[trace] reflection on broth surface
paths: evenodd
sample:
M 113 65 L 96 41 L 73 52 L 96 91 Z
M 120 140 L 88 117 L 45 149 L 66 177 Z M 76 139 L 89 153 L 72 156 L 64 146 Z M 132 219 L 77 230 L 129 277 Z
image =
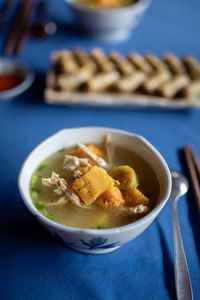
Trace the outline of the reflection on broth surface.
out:
M 132 222 L 144 216 L 147 213 L 129 214 L 124 214 L 112 209 L 105 209 L 95 204 L 99 201 L 95 201 L 90 205 L 87 206 L 90 208 L 82 208 L 75 205 L 70 202 L 65 203 L 67 197 L 63 197 L 62 192 L 58 195 L 53 188 L 42 184 L 42 178 L 50 178 L 53 171 L 66 180 L 67 183 L 72 184 L 71 170 L 63 168 L 63 163 L 66 153 L 70 150 L 62 149 L 46 158 L 35 171 L 32 177 L 30 187 L 31 197 L 37 208 L 42 214 L 58 223 L 72 227 L 81 228 L 87 228 L 98 229 L 118 227 Z M 159 193 L 159 183 L 153 170 L 149 164 L 137 154 L 127 149 L 117 146 L 115 149 L 112 168 L 119 166 L 126 165 L 130 170 L 132 167 L 137 175 L 138 187 L 130 190 L 140 191 L 142 196 L 149 201 L 148 208 L 148 213 L 156 204 Z M 120 189 L 121 182 L 119 186 L 113 187 L 119 193 L 124 196 L 126 191 Z M 102 152 L 105 158 L 107 158 L 102 145 L 97 145 Z M 102 176 L 111 178 L 111 184 L 113 179 L 104 172 Z M 93 166 L 88 169 L 100 169 Z M 86 189 L 90 187 L 90 183 L 86 184 Z M 117 185 L 117 180 L 113 183 Z M 118 185 L 121 179 L 122 178 L 118 178 L 119 180 Z M 77 178 L 77 182 L 81 180 Z M 99 172 L 102 173 L 102 168 Z M 58 205 L 57 201 L 61 203 Z
M 82 5 L 87 6 L 90 8 L 95 9 L 102 9 L 100 8 L 106 9 L 110 9 L 122 7 L 128 6 L 137 2 L 139 1 L 137 0 L 74 0 L 74 2 Z

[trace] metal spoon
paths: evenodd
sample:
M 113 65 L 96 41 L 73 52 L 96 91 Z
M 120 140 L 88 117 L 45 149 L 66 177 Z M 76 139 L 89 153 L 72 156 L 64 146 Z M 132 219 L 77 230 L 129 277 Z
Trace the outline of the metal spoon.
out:
M 170 199 L 172 210 L 173 228 L 174 248 L 174 252 L 175 274 L 175 279 L 177 299 L 180 300 L 186 300 L 193 299 L 193 296 L 191 284 L 190 277 L 187 264 L 180 232 L 176 210 L 177 204 L 178 199 L 188 191 L 189 185 L 187 179 L 181 174 L 175 171 L 171 171 L 172 181 L 172 189 Z

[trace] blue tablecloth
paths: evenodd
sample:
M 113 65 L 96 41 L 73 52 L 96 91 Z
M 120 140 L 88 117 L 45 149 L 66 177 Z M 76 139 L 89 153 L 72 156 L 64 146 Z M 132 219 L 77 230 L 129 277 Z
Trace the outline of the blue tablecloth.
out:
M 191 144 L 200 155 L 200 111 L 195 109 L 179 111 L 128 109 L 117 109 L 51 106 L 44 103 L 42 94 L 44 82 L 44 76 L 49 66 L 49 55 L 52 50 L 58 49 L 80 47 L 87 50 L 95 46 L 102 46 L 105 50 L 116 49 L 125 54 L 134 49 L 141 53 L 151 51 L 159 55 L 167 51 L 181 55 L 190 53 L 200 59 L 199 29 L 200 25 L 200 2 L 196 0 L 153 0 L 151 6 L 140 25 L 133 32 L 130 40 L 121 44 L 107 44 L 96 42 L 84 37 L 71 27 L 67 25 L 71 17 L 62 0 L 46 1 L 49 3 L 48 12 L 58 25 L 58 31 L 55 36 L 39 41 L 29 39 L 25 51 L 18 61 L 27 62 L 36 73 L 37 77 L 35 83 L 26 93 L 11 101 L 0 103 L 0 247 L 0 299 L 92 299 L 96 300 L 133 299 L 175 299 L 175 292 L 173 255 L 173 244 L 170 203 L 166 205 L 158 217 L 146 231 L 137 238 L 114 252 L 104 255 L 89 255 L 76 252 L 66 247 L 55 240 L 47 233 L 35 221 L 24 205 L 20 197 L 17 186 L 17 178 L 19 170 L 24 159 L 35 146 L 45 138 L 63 128 L 82 126 L 103 126 L 119 128 L 143 135 L 160 151 L 171 168 L 184 171 L 180 162 L 178 150 L 187 144 Z M 179 220 L 195 298 L 200 300 L 200 224 L 196 206 L 193 195 L 190 191 L 187 196 L 182 198 L 178 207 Z M 1 45 L 5 36 L 2 32 Z

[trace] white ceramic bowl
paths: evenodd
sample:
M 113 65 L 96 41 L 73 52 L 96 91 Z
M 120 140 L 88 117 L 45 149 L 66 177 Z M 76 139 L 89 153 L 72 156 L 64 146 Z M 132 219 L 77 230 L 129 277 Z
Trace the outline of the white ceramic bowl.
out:
M 74 0 L 64 0 L 71 9 L 80 25 L 85 29 L 90 36 L 98 40 L 113 42 L 121 42 L 127 40 L 131 34 L 131 30 L 137 25 L 146 11 L 151 1 L 152 0 L 140 0 L 136 3 L 125 7 L 114 9 L 107 10 L 105 9 L 92 9 L 88 8 L 84 5 L 76 4 Z
M 167 201 L 169 197 L 171 189 L 171 178 L 169 169 L 165 161 L 161 155 L 147 140 L 140 136 L 127 132 L 109 128 L 93 127 L 66 129 L 60 131 L 47 139 L 36 147 L 30 154 L 25 161 L 20 172 L 18 182 L 19 189 L 23 200 L 25 204 L 30 211 L 44 227 L 47 231 L 60 240 L 65 244 L 74 249 L 83 252 L 95 254 L 101 254 L 115 250 L 127 242 L 135 238 L 147 228 L 159 213 Z M 100 143 L 107 132 L 111 134 L 112 141 L 117 145 L 130 149 L 137 153 L 151 164 L 158 178 L 160 186 L 160 191 L 157 205 L 151 212 L 139 220 L 127 225 L 115 228 L 99 230 L 93 229 L 80 229 L 64 226 L 50 220 L 39 213 L 35 207 L 30 197 L 29 186 L 31 177 L 36 167 L 48 156 L 62 148 L 72 146 L 79 141 L 86 143 Z

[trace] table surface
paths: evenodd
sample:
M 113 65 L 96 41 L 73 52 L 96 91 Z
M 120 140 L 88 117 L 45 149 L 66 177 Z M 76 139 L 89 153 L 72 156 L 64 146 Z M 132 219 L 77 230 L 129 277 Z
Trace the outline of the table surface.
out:
M 159 55 L 167 51 L 171 51 L 180 56 L 189 53 L 200 59 L 200 51 L 199 36 L 200 20 L 199 16 L 200 4 L 199 0 L 153 0 L 149 9 L 141 23 L 133 32 L 130 40 L 120 44 L 106 44 L 94 41 L 81 35 L 71 22 L 71 16 L 62 0 L 50 0 L 47 13 L 57 22 L 59 32 L 53 37 L 38 41 L 29 39 L 24 52 L 17 60 L 27 63 L 36 73 L 36 80 L 32 87 L 22 95 L 10 101 L 0 103 L 0 169 L 1 173 L 0 188 L 0 208 L 1 214 L 0 241 L 0 291 L 1 299 L 108 299 L 175 299 L 173 253 L 173 243 L 170 202 L 168 202 L 156 220 L 151 224 L 147 230 L 134 240 L 114 252 L 104 255 L 89 255 L 76 252 L 66 247 L 55 240 L 47 233 L 35 221 L 24 205 L 19 194 L 17 186 L 17 177 L 22 163 L 31 150 L 40 142 L 50 135 L 61 129 L 82 126 L 103 126 L 117 128 L 140 134 L 147 138 L 162 154 L 171 168 L 184 171 L 178 151 L 186 144 L 190 144 L 200 153 L 200 144 L 199 134 L 200 130 L 200 110 L 195 109 L 179 111 L 171 111 L 151 109 L 120 109 L 50 106 L 44 103 L 42 94 L 45 74 L 49 67 L 49 54 L 56 49 L 81 47 L 86 50 L 98 45 L 106 50 L 116 49 L 125 54 L 133 49 L 141 53 L 151 51 Z M 200 240 L 199 235 L 200 223 L 194 198 L 191 191 L 180 200 L 178 207 L 179 220 L 195 298 L 200 300 Z M 0 44 L 1 47 L 6 34 L 5 27 L 2 32 Z

